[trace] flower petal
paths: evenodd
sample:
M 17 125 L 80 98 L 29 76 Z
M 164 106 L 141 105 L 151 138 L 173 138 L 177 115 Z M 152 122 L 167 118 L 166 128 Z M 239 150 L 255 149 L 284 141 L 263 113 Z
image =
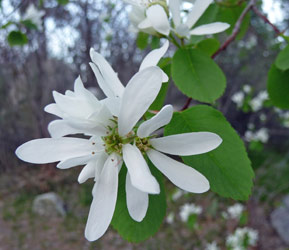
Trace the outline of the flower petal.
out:
M 123 136 L 130 132 L 131 130 L 137 122 L 147 110 L 157 96 L 160 90 L 162 82 L 162 73 L 159 68 L 154 66 L 145 69 L 135 74 L 129 82 L 126 87 L 122 97 L 119 117 L 118 121 L 119 131 L 119 135 Z
M 140 66 L 139 72 L 140 71 L 148 67 L 153 66 L 157 66 L 158 63 L 161 58 L 163 57 L 167 50 L 169 46 L 169 44 L 168 39 L 161 48 L 157 49 L 154 50 L 149 53 L 143 60 Z M 167 82 L 168 81 L 168 77 L 163 71 L 163 82 Z
M 160 188 L 158 183 L 154 176 L 151 173 L 147 164 L 140 151 L 136 146 L 129 144 L 125 144 L 123 147 L 123 158 L 126 165 L 131 178 L 132 185 L 141 191 L 153 194 L 157 194 L 160 193 Z
M 230 27 L 230 25 L 226 23 L 220 22 L 214 22 L 216 23 L 207 24 L 199 26 L 190 31 L 190 34 L 193 35 L 206 35 L 219 33 L 224 31 Z
M 180 25 L 181 23 L 181 18 L 180 5 L 181 7 L 180 2 L 180 0 L 169 0 L 169 8 L 172 14 L 173 21 L 174 23 L 174 27 L 176 27 Z
M 98 81 L 99 85 L 107 97 L 121 97 L 124 90 L 124 87 L 120 81 L 117 75 L 110 65 L 102 55 L 98 53 L 92 48 L 90 50 L 90 56 L 93 63 L 90 63 L 90 67 L 91 66 Z
M 196 193 L 202 193 L 208 191 L 210 187 L 207 179 L 200 173 L 194 169 L 182 163 L 172 159 L 169 157 L 157 151 L 151 149 L 151 150 L 147 151 L 147 155 L 152 162 L 170 181 L 180 188 L 186 191 Z
M 47 104 L 49 105 L 45 106 L 44 111 L 51 114 L 55 115 L 62 118 L 63 116 L 63 112 L 61 111 L 56 103 L 51 103 L 53 104 Z
M 214 0 L 197 0 L 194 4 L 193 8 L 189 14 L 188 14 L 186 23 L 185 23 L 189 28 L 193 27 L 206 10 L 213 1 Z
M 106 161 L 103 169 L 98 183 L 95 183 L 96 188 L 93 188 L 93 200 L 90 209 L 86 226 L 85 231 L 85 236 L 89 241 L 93 241 L 98 239 L 104 234 L 108 227 L 112 219 L 116 203 L 117 198 L 118 184 L 118 158 L 116 154 L 111 154 Z
M 72 158 L 89 155 L 93 152 L 95 148 L 90 141 L 86 139 L 72 138 L 64 137 L 66 138 L 50 138 L 38 139 L 27 142 L 18 147 L 15 153 L 16 153 L 17 157 L 24 161 L 33 163 L 40 164 L 55 162 L 67 159 Z
M 149 7 L 146 11 L 147 18 L 151 24 L 154 29 L 161 34 L 168 36 L 170 32 L 170 26 L 167 15 L 163 7 L 157 4 Z
M 129 173 L 127 173 L 126 180 L 126 197 L 127 207 L 130 215 L 135 221 L 140 222 L 142 221 L 146 214 L 148 208 L 149 198 L 148 193 L 140 191 L 140 190 L 134 187 L 131 183 L 131 181 Z
M 117 118 L 119 115 L 120 110 L 120 106 L 121 98 L 117 97 L 116 97 L 112 98 L 106 98 L 101 101 L 101 103 L 102 101 L 107 108 L 108 108 L 112 115 L 116 116 Z
M 96 160 L 91 160 L 93 161 L 88 162 L 84 168 L 83 168 L 78 177 L 78 182 L 81 184 L 88 180 L 90 178 L 96 177 L 95 176 L 96 161 L 97 162 Z
M 159 151 L 170 154 L 175 155 L 183 155 L 181 156 L 196 155 L 206 153 L 215 149 L 221 144 L 222 140 L 218 135 L 210 132 L 194 132 L 192 133 L 186 133 L 167 136 L 160 138 L 151 139 L 150 142 L 153 147 Z
M 87 164 L 94 156 L 95 158 L 95 156 L 91 154 L 89 155 L 88 155 L 72 158 L 64 160 L 57 164 L 57 168 L 62 169 L 67 169 L 73 167 Z
M 48 130 L 51 136 L 51 137 L 55 138 L 59 138 L 70 134 L 74 134 L 83 133 L 83 131 L 81 131 L 78 129 L 71 127 L 66 121 L 62 120 L 54 120 L 48 124 Z
M 173 107 L 170 105 L 165 105 L 159 112 L 159 113 L 150 119 L 142 123 L 139 127 L 137 131 L 137 133 L 138 137 L 143 138 L 147 137 L 152 133 L 162 127 L 168 124 L 170 121 L 172 117 L 173 113 Z

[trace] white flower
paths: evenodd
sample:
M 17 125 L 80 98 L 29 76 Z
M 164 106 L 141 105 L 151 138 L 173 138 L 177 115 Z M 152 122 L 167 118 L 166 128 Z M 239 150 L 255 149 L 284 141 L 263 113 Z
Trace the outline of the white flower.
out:
M 237 107 L 242 107 L 244 100 L 244 96 L 245 98 L 244 92 L 240 91 L 238 92 L 236 92 L 231 98 L 231 99 L 235 104 L 236 102 Z
M 42 22 L 41 18 L 45 15 L 45 11 L 41 10 L 39 10 L 32 4 L 30 4 L 28 8 L 26 10 L 22 18 L 22 20 L 27 21 L 25 20 L 30 20 L 32 23 L 36 25 L 39 30 L 43 29 L 42 28 Z
M 146 153 L 155 166 L 177 186 L 190 192 L 201 193 L 209 190 L 209 184 L 206 178 L 194 169 L 168 157 L 162 153 L 178 155 L 194 155 L 208 152 L 218 147 L 222 140 L 218 135 L 207 132 L 200 132 L 175 135 L 159 138 L 152 138 L 150 134 L 168 123 L 172 119 L 173 108 L 169 105 L 164 107 L 159 113 L 149 120 L 144 122 L 138 127 L 137 134 L 135 126 L 157 96 L 163 82 L 169 79 L 162 70 L 155 66 L 166 51 L 168 42 L 163 47 L 153 51 L 146 56 L 140 67 L 140 71 L 134 75 L 125 88 L 107 61 L 97 52 L 91 50 L 92 61 L 91 65 L 100 86 L 107 98 L 100 101 L 91 93 L 85 89 L 80 78 L 75 81 L 74 92 L 68 91 L 63 95 L 53 91 L 55 103 L 47 106 L 44 110 L 61 118 L 50 123 L 48 128 L 53 138 L 36 139 L 21 145 L 16 151 L 17 156 L 24 161 L 40 164 L 60 161 L 56 167 L 64 169 L 80 165 L 85 165 L 78 178 L 81 183 L 94 176 L 95 184 L 92 192 L 93 198 L 85 231 L 86 238 L 91 241 L 95 240 L 102 236 L 108 228 L 114 212 L 117 197 L 118 181 L 118 173 L 124 161 L 128 170 L 126 178 L 126 195 L 128 211 L 132 218 L 137 221 L 142 221 L 146 214 L 148 206 L 148 194 L 156 194 L 160 192 L 159 184 L 151 173 L 142 154 Z M 62 136 L 81 133 L 87 135 L 91 139 L 84 139 Z
M 172 196 L 172 200 L 175 201 L 177 200 L 186 193 L 188 193 L 186 191 L 179 189 L 177 189 Z
M 244 206 L 242 204 L 238 203 L 237 203 L 232 206 L 228 207 L 227 212 L 230 217 L 230 218 L 235 219 L 239 219 L 244 209 Z
M 250 104 L 253 111 L 256 112 L 260 110 L 263 106 L 263 104 L 267 99 L 268 101 L 269 97 L 267 91 L 263 90 L 265 91 L 258 92 L 260 93 L 254 98 L 250 101 Z
M 257 132 L 250 131 L 246 131 L 245 134 L 245 139 L 250 142 L 251 141 L 259 141 L 263 143 L 267 143 L 269 139 L 269 134 L 268 129 L 264 128 L 262 128 L 256 131 Z
M 247 227 L 243 227 L 245 228 L 237 228 L 234 234 L 228 236 L 226 240 L 226 243 L 227 247 L 228 247 L 235 250 L 236 249 L 245 250 L 247 249 L 247 245 L 249 246 L 253 246 L 253 247 L 257 245 L 258 237 L 258 231 L 255 230 Z
M 252 88 L 250 85 L 247 84 L 243 86 L 243 91 L 248 94 L 251 92 Z
M 170 212 L 167 216 L 166 221 L 168 224 L 172 224 L 174 221 L 174 217 L 175 217 L 173 212 Z
M 197 22 L 202 15 L 208 7 L 214 0 L 199 0 L 195 1 L 192 9 L 186 17 L 182 19 L 183 15 L 181 8 L 182 0 L 169 0 L 169 4 L 167 4 L 166 0 L 158 0 L 160 1 L 152 0 L 123 0 L 134 6 L 131 11 L 130 18 L 134 26 L 143 31 L 152 34 L 153 30 L 163 35 L 168 36 L 171 30 L 175 32 L 178 36 L 183 37 L 188 37 L 191 35 L 206 35 L 218 33 L 223 31 L 229 28 L 229 24 L 225 23 L 217 22 L 209 24 L 201 25 L 197 27 L 194 27 Z M 170 27 L 170 18 L 171 16 L 174 24 L 173 27 Z
M 206 246 L 205 250 L 218 250 L 221 248 L 218 247 L 216 242 L 214 240 L 212 243 L 208 243 Z
M 189 217 L 189 216 L 193 214 L 198 215 L 202 213 L 202 207 L 196 205 L 192 203 L 190 204 L 184 204 L 180 209 L 180 214 L 179 212 L 180 217 L 183 222 L 187 222 L 187 221 Z

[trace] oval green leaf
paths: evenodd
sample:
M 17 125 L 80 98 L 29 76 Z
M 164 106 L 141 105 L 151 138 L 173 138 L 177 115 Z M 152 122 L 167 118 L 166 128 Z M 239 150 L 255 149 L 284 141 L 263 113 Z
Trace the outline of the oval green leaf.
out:
M 247 200 L 252 190 L 254 173 L 251 167 L 251 163 L 247 155 L 245 147 L 242 141 L 236 132 L 225 118 L 222 113 L 209 106 L 203 105 L 195 106 L 181 113 L 175 113 L 172 120 L 169 125 L 166 126 L 165 131 L 166 135 L 176 134 L 190 132 L 197 132 L 206 131 L 218 134 L 223 140 L 222 144 L 217 148 L 209 153 L 198 155 L 182 157 L 184 163 L 196 169 L 206 176 L 210 183 L 211 190 L 219 194 L 219 195 L 237 200 Z
M 275 64 L 276 64 L 277 68 L 278 68 L 284 71 L 289 69 L 289 44 L 286 48 L 281 51 L 277 57 Z
M 267 84 L 267 87 L 270 99 L 274 105 L 280 108 L 285 109 L 289 109 L 289 69 L 285 71 L 283 71 L 279 69 L 273 64 L 269 72 Z
M 224 74 L 217 64 L 205 53 L 198 49 L 179 49 L 175 54 L 172 61 L 172 77 L 176 85 L 180 90 L 181 92 L 190 97 L 201 102 L 212 103 L 222 95 L 225 89 L 226 85 L 226 79 Z

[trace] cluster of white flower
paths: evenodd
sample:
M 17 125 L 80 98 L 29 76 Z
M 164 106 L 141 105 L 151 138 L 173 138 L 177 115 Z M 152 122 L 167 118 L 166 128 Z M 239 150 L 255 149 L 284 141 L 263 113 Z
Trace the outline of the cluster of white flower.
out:
M 29 21 L 36 26 L 38 30 L 41 30 L 42 28 L 42 18 L 45 14 L 45 11 L 41 10 L 39 10 L 33 5 L 35 4 L 30 4 L 26 10 L 22 18 L 23 21 Z
M 240 219 L 241 216 L 244 210 L 244 206 L 242 204 L 238 203 L 235 204 L 227 208 L 227 211 L 222 214 L 224 218 L 229 219 L 229 218 L 234 219 Z
M 253 98 L 250 102 L 250 105 L 253 111 L 256 112 L 262 109 L 264 102 L 269 99 L 269 98 L 268 94 L 266 90 L 262 90 L 264 91 L 259 92 L 257 96 Z
M 219 250 L 220 249 L 215 241 L 214 241 L 211 243 L 207 244 L 205 250 Z
M 278 114 L 279 118 L 280 119 L 283 126 L 287 128 L 289 128 L 289 111 L 284 111 L 278 108 L 275 108 L 276 113 Z
M 243 227 L 245 228 L 237 228 L 233 234 L 228 236 L 226 240 L 226 245 L 229 249 L 236 250 L 244 250 L 248 249 L 249 246 L 255 246 L 257 245 L 258 237 L 258 231 L 255 230 L 247 227 Z
M 232 95 L 231 100 L 236 104 L 238 108 L 242 108 L 244 106 L 245 102 L 246 99 L 248 104 L 252 111 L 256 112 L 262 109 L 265 101 L 267 101 L 269 98 L 267 91 L 265 90 L 259 92 L 258 95 L 253 98 L 251 97 L 252 91 L 252 90 L 251 86 L 247 85 L 244 85 L 242 90 L 239 91 Z
M 190 215 L 198 215 L 202 213 L 202 207 L 198 206 L 193 203 L 189 204 L 183 204 L 185 205 L 181 206 L 179 216 L 180 214 L 180 217 L 183 222 L 187 222 Z
M 176 201 L 180 198 L 185 194 L 188 193 L 186 191 L 179 189 L 175 189 L 177 190 L 173 193 L 172 198 L 173 201 Z
M 168 224 L 172 224 L 174 222 L 175 216 L 173 212 L 170 212 L 167 216 L 166 221 Z
M 208 35 L 222 32 L 229 28 L 229 24 L 220 22 L 216 22 L 195 27 L 196 23 L 213 1 L 213 0 L 195 0 L 193 6 L 189 12 L 182 9 L 183 4 L 183 0 L 123 0 L 132 5 L 132 8 L 129 15 L 132 24 L 136 31 L 140 31 L 152 34 L 158 34 L 168 36 L 171 32 L 175 33 L 179 37 L 188 37 L 191 35 Z
M 252 90 L 252 87 L 250 85 L 246 84 L 245 84 L 242 89 L 242 90 L 239 91 L 232 95 L 231 100 L 236 104 L 238 108 L 241 108 L 243 106 L 246 95 L 247 95 L 251 94 Z
M 155 131 L 163 127 L 169 123 L 173 114 L 173 108 L 170 104 L 162 108 L 154 117 L 139 124 L 139 122 L 157 96 L 163 83 L 168 81 L 168 76 L 156 65 L 167 50 L 169 45 L 167 40 L 162 47 L 151 52 L 144 59 L 139 70 L 124 88 L 116 73 L 102 55 L 91 49 L 90 54 L 92 62 L 90 64 L 100 86 L 107 98 L 99 100 L 89 91 L 85 88 L 79 76 L 75 82 L 74 91 L 67 90 L 64 95 L 54 91 L 53 95 L 55 102 L 45 107 L 45 111 L 61 118 L 51 122 L 48 127 L 52 138 L 36 139 L 21 145 L 16 151 L 16 155 L 24 161 L 39 164 L 58 162 L 57 167 L 61 169 L 66 169 L 80 165 L 85 165 L 79 176 L 78 180 L 81 184 L 90 178 L 94 178 L 95 183 L 92 192 L 93 198 L 85 231 L 86 238 L 91 241 L 96 240 L 104 234 L 110 224 L 116 204 L 118 187 L 118 175 L 124 161 L 127 168 L 126 183 L 126 201 L 129 214 L 134 220 L 139 222 L 144 219 L 149 205 L 149 195 L 155 195 L 160 193 L 159 183 L 151 173 L 144 156 L 146 155 L 155 166 L 173 183 L 180 188 L 189 192 L 198 193 L 206 192 L 209 188 L 209 182 L 202 174 L 192 168 L 165 155 L 166 154 L 186 156 L 200 154 L 208 152 L 219 146 L 222 140 L 218 135 L 208 132 L 196 132 L 173 135 L 160 138 L 156 138 Z M 90 139 L 82 139 L 78 137 L 65 137 L 66 135 L 84 134 Z M 197 213 L 201 210 L 191 209 L 189 211 Z
M 267 143 L 269 139 L 269 133 L 267 128 L 260 128 L 260 129 L 254 132 L 250 130 L 246 131 L 245 134 L 245 140 L 249 142 L 254 141 L 265 143 Z

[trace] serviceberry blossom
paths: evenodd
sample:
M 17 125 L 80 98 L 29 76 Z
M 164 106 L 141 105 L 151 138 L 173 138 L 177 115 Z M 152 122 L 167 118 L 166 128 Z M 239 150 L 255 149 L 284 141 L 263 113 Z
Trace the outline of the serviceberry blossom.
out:
M 198 215 L 202 213 L 202 207 L 198 206 L 193 203 L 189 204 L 187 203 L 182 206 L 181 205 L 179 216 L 180 214 L 180 217 L 183 222 L 187 222 L 190 215 Z
M 142 221 L 146 214 L 149 200 L 149 194 L 158 194 L 160 190 L 159 184 L 151 172 L 143 155 L 147 155 L 154 165 L 176 185 L 189 192 L 200 193 L 209 190 L 209 182 L 204 176 L 192 168 L 170 158 L 164 154 L 181 155 L 192 155 L 206 153 L 218 147 L 223 140 L 217 135 L 209 132 L 198 132 L 167 136 L 158 139 L 153 133 L 160 128 L 168 124 L 172 117 L 173 109 L 171 105 L 165 106 L 156 116 L 138 125 L 139 121 L 146 112 L 159 93 L 162 83 L 168 80 L 167 76 L 159 67 L 155 66 L 168 48 L 167 41 L 162 48 L 153 51 L 144 58 L 139 70 L 124 87 L 117 75 L 106 60 L 98 53 L 92 49 L 90 52 L 92 61 L 90 65 L 98 81 L 100 87 L 107 97 L 100 101 L 89 91 L 84 86 L 80 78 L 75 81 L 74 91 L 66 91 L 65 95 L 54 91 L 53 95 L 55 102 L 45 107 L 45 111 L 61 118 L 51 122 L 47 128 L 53 138 L 47 138 L 32 140 L 20 146 L 16 151 L 16 155 L 24 161 L 39 164 L 58 162 L 57 168 L 65 169 L 80 165 L 85 165 L 77 179 L 81 183 L 90 178 L 94 178 L 95 183 L 92 191 L 93 199 L 90 209 L 85 232 L 86 238 L 91 241 L 96 240 L 104 234 L 110 224 L 116 204 L 118 185 L 118 174 L 123 162 L 127 168 L 126 185 L 126 200 L 129 213 L 132 218 L 137 221 Z M 90 139 L 84 139 L 64 136 L 84 133 Z
M 215 22 L 210 24 L 206 24 L 195 27 L 196 24 L 199 19 L 213 1 L 214 0 L 196 0 L 193 5 L 193 7 L 187 15 L 182 9 L 183 0 L 169 0 L 168 2 L 165 0 L 123 0 L 133 6 L 129 15 L 132 23 L 136 30 L 140 30 L 152 34 L 156 34 L 158 33 L 167 37 L 172 30 L 178 37 L 188 37 L 191 35 L 208 35 L 222 32 L 229 28 L 229 24 L 220 22 Z
M 211 242 L 213 243 L 208 243 L 206 246 L 205 250 L 219 250 L 220 249 L 215 241 Z
M 227 237 L 226 240 L 226 245 L 229 249 L 233 249 L 244 250 L 248 249 L 248 247 L 253 247 L 257 245 L 258 237 L 258 231 L 255 230 L 247 227 L 243 227 L 245 228 L 237 228 L 235 232 Z
M 30 4 L 26 10 L 22 18 L 23 21 L 27 21 L 27 20 L 31 21 L 35 26 L 36 24 L 37 29 L 40 30 L 42 29 L 42 20 L 41 20 L 44 15 L 45 15 L 45 11 L 41 10 L 39 10 L 33 5 L 35 4 Z
M 244 211 L 244 206 L 241 204 L 239 203 L 237 203 L 233 205 L 229 207 L 228 206 L 227 213 L 229 218 L 236 219 L 240 219 L 241 216 L 243 211 Z
M 235 93 L 231 98 L 231 99 L 237 106 L 239 108 L 243 106 L 245 96 L 243 91 L 239 91 Z
M 249 142 L 254 141 L 265 143 L 267 143 L 269 139 L 269 132 L 267 128 L 260 128 L 260 129 L 254 132 L 250 130 L 246 131 L 245 134 L 245 140 Z

